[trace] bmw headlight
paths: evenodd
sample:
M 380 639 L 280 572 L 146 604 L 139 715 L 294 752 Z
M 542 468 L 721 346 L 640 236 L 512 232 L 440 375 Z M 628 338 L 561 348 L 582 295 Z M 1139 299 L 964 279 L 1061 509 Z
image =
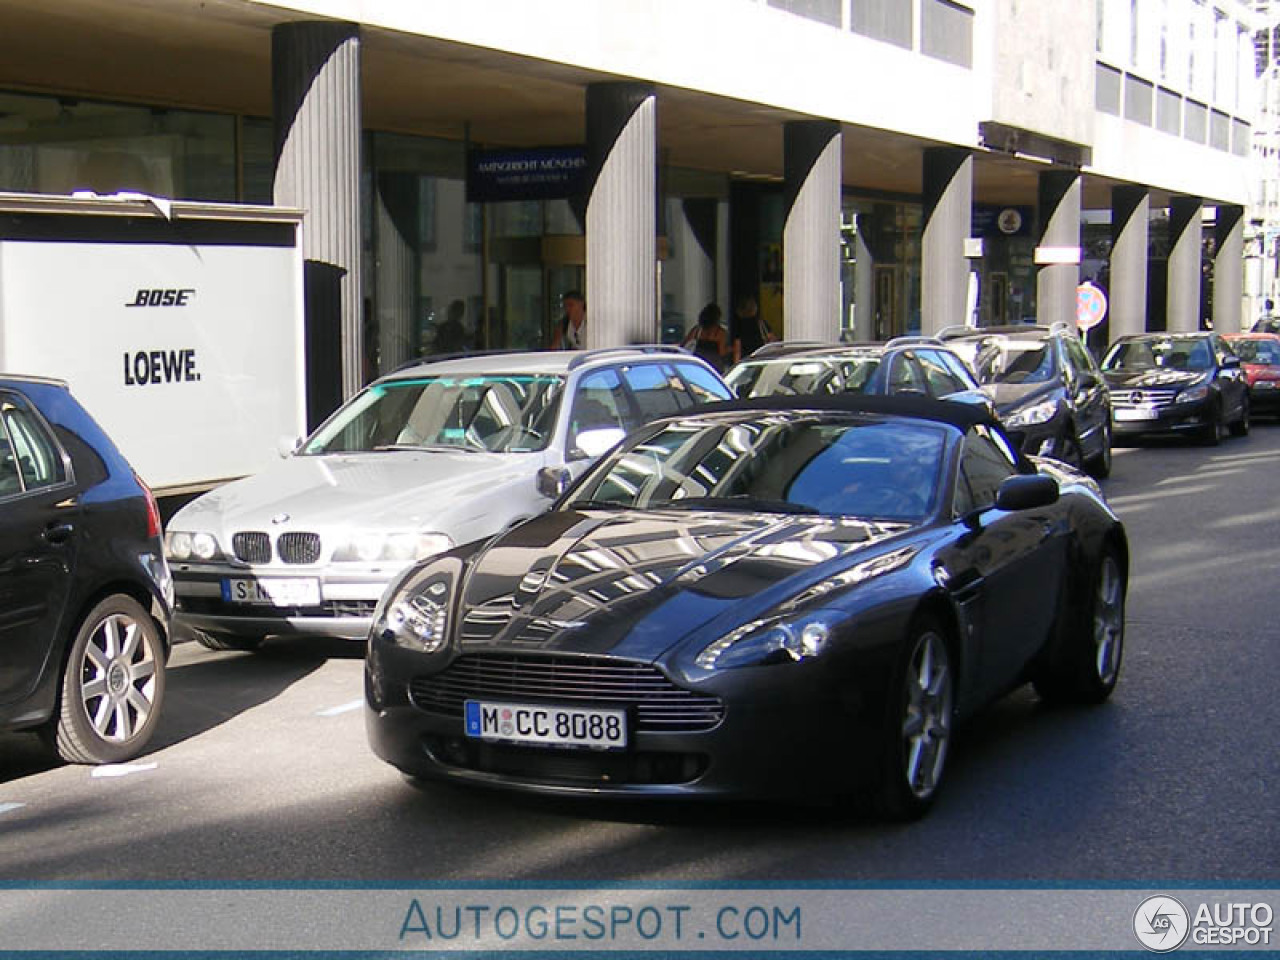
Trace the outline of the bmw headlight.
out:
M 448 638 L 451 611 L 454 601 L 454 589 L 461 566 L 455 559 L 446 563 L 433 563 L 410 575 L 391 589 L 380 605 L 372 629 L 372 637 L 425 653 L 434 653 L 445 647 Z
M 1201 401 L 1205 400 L 1209 394 L 1209 387 L 1205 384 L 1201 384 L 1182 390 L 1175 398 L 1175 403 L 1185 403 Z
M 388 532 L 376 531 L 364 531 L 351 536 L 348 541 L 336 550 L 333 559 L 337 562 L 358 562 L 369 563 L 395 561 L 407 563 L 426 559 L 451 549 L 455 543 L 445 534 L 433 532 L 397 531 Z
M 818 611 L 798 618 L 757 620 L 736 629 L 703 649 L 694 660 L 697 665 L 707 670 L 794 662 L 817 656 L 825 648 L 841 615 L 831 611 Z
M 170 559 L 182 562 L 193 560 L 202 561 L 210 561 L 221 556 L 217 541 L 213 534 L 206 532 L 171 531 L 166 534 L 165 541 L 166 554 Z
M 1053 418 L 1057 412 L 1058 406 L 1056 399 L 1047 399 L 1013 412 L 1005 418 L 1005 425 L 1010 428 L 1035 425 L 1047 422 Z

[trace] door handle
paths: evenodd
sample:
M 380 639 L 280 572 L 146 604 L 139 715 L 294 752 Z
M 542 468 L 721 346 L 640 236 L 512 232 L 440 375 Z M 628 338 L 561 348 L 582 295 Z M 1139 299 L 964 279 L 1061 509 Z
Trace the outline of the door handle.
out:
M 42 537 L 49 543 L 55 545 L 61 545 L 66 543 L 71 537 L 74 531 L 74 526 L 69 523 L 55 523 L 47 526 L 42 533 Z

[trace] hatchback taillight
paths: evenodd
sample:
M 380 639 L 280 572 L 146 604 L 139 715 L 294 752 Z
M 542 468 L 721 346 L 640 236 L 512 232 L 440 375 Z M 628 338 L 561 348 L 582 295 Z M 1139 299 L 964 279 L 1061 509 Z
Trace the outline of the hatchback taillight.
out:
M 135 472 L 135 479 L 144 492 L 147 511 L 147 538 L 161 537 L 162 521 L 157 502 L 149 488 Z

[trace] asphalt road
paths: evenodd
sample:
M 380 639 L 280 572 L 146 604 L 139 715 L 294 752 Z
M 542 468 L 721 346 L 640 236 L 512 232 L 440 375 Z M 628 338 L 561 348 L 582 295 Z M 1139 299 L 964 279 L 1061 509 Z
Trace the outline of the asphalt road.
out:
M 899 827 L 806 807 L 717 804 L 694 806 L 553 801 L 448 787 L 414 787 L 371 755 L 363 734 L 360 649 L 323 640 L 275 642 L 256 654 L 214 653 L 188 643 L 175 650 L 158 748 L 115 777 L 91 768 L 52 765 L 22 736 L 0 738 L 0 881 L 393 882 L 519 881 L 665 883 L 896 882 L 1274 885 L 1280 860 L 1280 754 L 1275 743 L 1280 724 L 1280 495 L 1280 426 L 1258 425 L 1251 436 L 1218 447 L 1155 445 L 1120 450 L 1106 491 L 1130 529 L 1133 553 L 1126 656 L 1117 695 L 1101 708 L 1048 709 L 1025 687 L 996 704 L 959 732 L 945 791 L 929 819 Z

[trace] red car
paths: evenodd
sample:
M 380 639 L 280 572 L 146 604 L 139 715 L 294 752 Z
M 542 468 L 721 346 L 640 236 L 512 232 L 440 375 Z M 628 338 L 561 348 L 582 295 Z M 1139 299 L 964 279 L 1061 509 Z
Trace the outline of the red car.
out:
M 1240 358 L 1246 375 L 1249 390 L 1251 410 L 1255 414 L 1268 414 L 1280 417 L 1280 334 L 1264 332 L 1223 334 L 1223 339 Z

